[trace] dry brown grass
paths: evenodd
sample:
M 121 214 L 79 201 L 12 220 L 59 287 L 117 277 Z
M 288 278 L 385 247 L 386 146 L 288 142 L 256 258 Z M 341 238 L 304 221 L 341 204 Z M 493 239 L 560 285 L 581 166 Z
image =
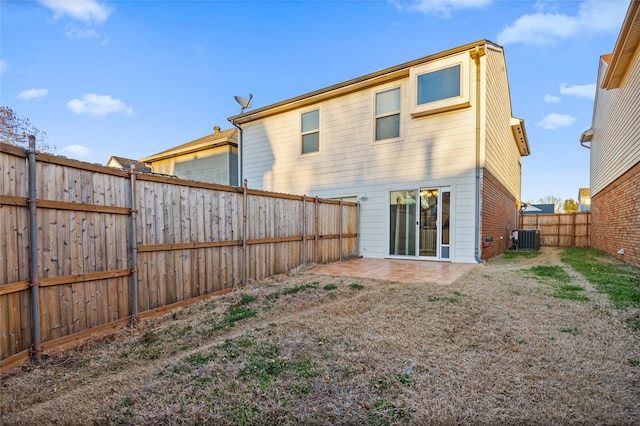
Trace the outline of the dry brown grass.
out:
M 523 270 L 537 264 L 560 265 L 556 250 L 547 250 L 537 259 L 501 259 L 479 266 L 449 287 L 431 283 L 400 283 L 313 275 L 305 271 L 267 281 L 142 324 L 136 329 L 126 329 L 110 340 L 56 356 L 3 381 L 1 398 L 2 424 L 320 424 L 640 424 L 640 338 L 624 325 L 629 313 L 618 311 L 573 273 L 574 281 L 585 287 L 589 302 L 551 298 L 554 283 L 541 281 Z M 235 322 L 223 319 L 232 307 L 243 309 Z

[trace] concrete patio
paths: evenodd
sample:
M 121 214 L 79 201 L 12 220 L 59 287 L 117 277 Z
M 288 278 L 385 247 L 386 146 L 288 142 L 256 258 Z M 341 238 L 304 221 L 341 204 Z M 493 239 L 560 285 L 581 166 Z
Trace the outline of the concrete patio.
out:
M 401 282 L 428 282 L 446 285 L 451 283 L 474 268 L 477 264 L 441 262 L 434 261 L 389 259 L 356 258 L 349 260 L 320 266 L 308 271 L 317 274 L 352 277 L 357 278 L 368 278 Z

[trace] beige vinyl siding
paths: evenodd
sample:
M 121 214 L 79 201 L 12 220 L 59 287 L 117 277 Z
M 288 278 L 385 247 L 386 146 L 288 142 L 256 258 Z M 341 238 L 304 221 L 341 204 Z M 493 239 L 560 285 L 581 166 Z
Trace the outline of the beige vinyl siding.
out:
M 510 123 L 512 115 L 511 102 L 506 71 L 506 66 L 503 54 L 487 47 L 485 59 L 486 63 L 486 87 L 484 100 L 486 104 L 486 123 L 484 141 L 485 152 L 484 157 L 484 165 L 510 192 L 519 201 L 521 194 L 521 170 L 520 165 L 521 159 L 519 151 L 511 130 Z
M 385 257 L 388 253 L 388 197 L 391 190 L 450 185 L 452 192 L 452 215 L 455 219 L 451 260 L 458 262 L 473 262 L 475 203 L 475 110 L 471 108 L 414 119 L 409 114 L 408 78 L 329 100 L 317 105 L 321 112 L 319 153 L 300 155 L 300 113 L 316 107 L 287 112 L 243 125 L 244 153 L 244 175 L 250 187 L 276 191 L 325 197 L 366 196 L 367 200 L 361 200 L 360 232 L 360 254 L 369 257 Z M 398 142 L 374 141 L 374 93 L 401 86 L 401 117 L 402 137 Z
M 152 162 L 152 168 L 155 173 L 160 173 L 175 176 L 179 178 L 197 181 L 229 185 L 236 185 L 237 177 L 237 148 L 229 146 L 225 146 L 216 148 L 209 149 L 167 158 L 157 161 Z
M 619 88 L 608 90 L 602 89 L 599 82 L 595 107 L 594 124 L 594 134 L 591 146 L 591 173 L 590 184 L 592 197 L 640 161 L 640 96 L 640 52 L 636 51 L 632 65 Z M 606 63 L 602 60 L 599 77 L 603 76 L 606 69 Z

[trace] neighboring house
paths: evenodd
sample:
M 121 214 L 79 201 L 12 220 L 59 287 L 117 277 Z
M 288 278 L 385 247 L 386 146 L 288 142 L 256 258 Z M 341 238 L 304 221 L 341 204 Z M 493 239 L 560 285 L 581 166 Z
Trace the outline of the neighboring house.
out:
M 551 214 L 555 213 L 555 204 L 529 204 L 520 212 L 523 214 Z
M 592 127 L 583 133 L 580 140 L 584 146 L 590 147 L 590 193 L 591 197 L 590 230 L 590 246 L 619 256 L 629 263 L 640 265 L 640 42 L 640 1 L 632 0 L 612 54 L 600 58 Z
M 140 173 L 151 173 L 152 171 L 148 165 L 143 163 L 136 160 L 124 158 L 122 157 L 112 156 L 109 160 L 106 165 L 110 167 L 121 169 L 127 171 L 131 171 L 131 165 L 135 165 L 136 171 Z
M 581 212 L 589 212 L 590 210 L 591 203 L 590 190 L 589 188 L 580 188 L 579 190 L 578 201 L 578 211 Z
M 221 131 L 219 126 L 215 126 L 213 134 L 198 139 L 141 159 L 140 161 L 149 164 L 153 172 L 190 180 L 234 186 L 238 186 L 237 128 Z
M 423 259 L 473 263 L 496 255 L 507 248 L 510 232 L 517 227 L 521 192 L 521 157 L 530 154 L 523 120 L 513 117 L 503 48 L 485 39 L 370 74 L 291 99 L 230 117 L 229 121 L 242 129 L 240 152 L 243 178 L 247 179 L 250 188 L 331 198 L 358 200 L 360 204 L 359 255 L 375 258 Z

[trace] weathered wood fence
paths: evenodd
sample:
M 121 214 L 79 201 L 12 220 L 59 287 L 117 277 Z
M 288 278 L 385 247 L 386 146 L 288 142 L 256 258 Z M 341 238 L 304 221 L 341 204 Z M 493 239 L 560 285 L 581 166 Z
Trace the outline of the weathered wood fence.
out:
M 354 203 L 274 193 L 188 181 L 152 175 L 132 173 L 46 154 L 38 154 L 34 163 L 36 196 L 29 198 L 29 151 L 0 143 L 0 234 L 3 240 L 0 250 L 0 371 L 6 371 L 35 356 L 73 345 L 125 325 L 134 319 L 161 313 L 212 295 L 222 294 L 245 282 L 285 272 L 308 263 L 326 263 L 357 256 L 358 206 Z M 34 210 L 35 235 L 32 241 L 30 207 Z
M 540 229 L 540 246 L 565 247 L 589 247 L 589 223 L 590 213 L 584 212 L 582 213 L 560 214 L 526 214 L 520 215 L 520 229 Z

